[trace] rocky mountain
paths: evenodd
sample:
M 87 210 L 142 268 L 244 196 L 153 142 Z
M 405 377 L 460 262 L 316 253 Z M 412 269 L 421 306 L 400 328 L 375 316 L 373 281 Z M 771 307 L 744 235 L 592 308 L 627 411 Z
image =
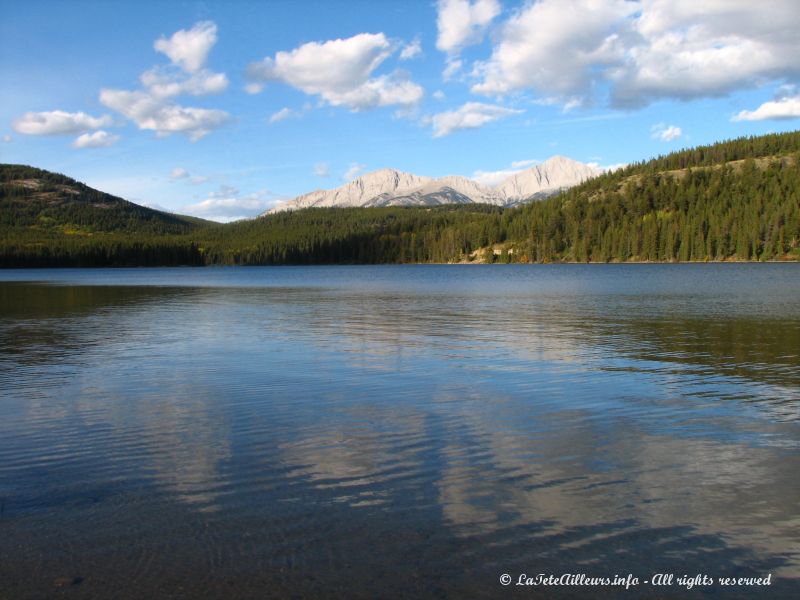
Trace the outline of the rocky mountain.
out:
M 464 176 L 449 176 L 438 178 L 419 176 L 390 169 L 382 169 L 359 177 L 341 187 L 331 190 L 319 190 L 300 196 L 276 206 L 268 212 L 273 213 L 312 207 L 428 206 L 447 204 L 487 203 L 501 206 L 510 206 L 543 198 L 575 185 L 602 173 L 601 169 L 560 156 L 555 156 L 540 164 L 512 175 L 496 186 L 484 186 Z
M 505 200 L 505 204 L 510 205 L 541 198 L 574 186 L 603 172 L 600 168 L 582 163 L 562 156 L 554 156 L 539 165 L 533 166 L 509 177 L 500 183 L 494 190 Z
M 401 195 L 404 190 L 410 190 L 418 188 L 429 182 L 430 178 L 418 176 L 390 169 L 382 169 L 357 178 L 341 187 L 331 190 L 319 190 L 302 195 L 282 205 L 281 210 L 292 210 L 313 207 L 356 207 L 382 205 L 377 199 L 382 196 Z

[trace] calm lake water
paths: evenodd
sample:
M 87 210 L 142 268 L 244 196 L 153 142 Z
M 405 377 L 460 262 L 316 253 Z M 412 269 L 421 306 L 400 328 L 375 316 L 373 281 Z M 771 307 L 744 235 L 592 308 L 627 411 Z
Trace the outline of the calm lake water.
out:
M 0 271 L 0 598 L 492 598 L 666 598 L 800 598 L 800 264 L 405 266 Z M 524 575 L 637 576 L 635 587 L 504 587 L 500 575 Z M 770 587 L 655 587 L 642 583 L 657 574 L 772 578 Z

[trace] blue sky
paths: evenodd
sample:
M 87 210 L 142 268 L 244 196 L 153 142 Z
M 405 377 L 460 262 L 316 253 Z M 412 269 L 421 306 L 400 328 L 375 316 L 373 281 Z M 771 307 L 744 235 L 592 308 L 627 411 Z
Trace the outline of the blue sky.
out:
M 543 0 L 523 2 L 504 0 L 256 2 L 23 2 L 0 0 L 0 161 L 28 164 L 60 172 L 136 202 L 222 221 L 258 214 L 279 201 L 315 189 L 336 187 L 359 173 L 389 167 L 429 176 L 466 175 L 487 183 L 556 154 L 605 166 L 636 161 L 681 148 L 739 136 L 796 129 L 800 112 L 800 10 L 794 0 L 757 3 L 750 0 Z

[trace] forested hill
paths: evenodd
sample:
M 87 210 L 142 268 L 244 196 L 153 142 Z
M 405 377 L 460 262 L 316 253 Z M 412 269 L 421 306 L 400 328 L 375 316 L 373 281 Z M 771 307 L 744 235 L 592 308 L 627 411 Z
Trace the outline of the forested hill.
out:
M 589 262 L 744 260 L 800 260 L 800 131 L 734 140 L 669 154 L 597 177 L 553 198 L 511 209 L 477 205 L 424 208 L 351 208 L 307 209 L 224 225 L 154 211 L 96 191 L 70 179 L 28 167 L 0 166 L 0 266 L 95 266 L 108 265 L 397 263 L 410 262 Z
M 706 166 L 720 165 L 724 163 L 752 158 L 774 157 L 791 155 L 800 152 L 800 131 L 786 133 L 744 137 L 735 139 L 678 151 L 649 160 L 633 164 L 628 167 L 628 171 L 655 172 Z
M 730 141 L 677 152 L 606 174 L 572 189 L 549 201 L 523 207 L 509 218 L 508 239 L 514 241 L 527 260 L 614 261 L 664 261 L 800 259 L 800 131 Z
M 296 264 L 350 262 L 554 262 L 757 260 L 800 260 L 800 132 L 734 140 L 677 152 L 594 178 L 554 198 L 510 209 L 471 205 L 424 209 L 400 208 L 368 209 L 307 209 L 234 224 L 225 229 L 210 232 L 204 245 L 208 261 L 232 264 Z
M 66 233 L 125 232 L 132 234 L 148 233 L 153 235 L 185 233 L 204 223 L 202 220 L 170 214 L 138 205 L 115 196 L 98 191 L 66 176 L 36 168 L 22 165 L 0 164 L 0 224 L 5 227 L 47 229 L 55 229 Z

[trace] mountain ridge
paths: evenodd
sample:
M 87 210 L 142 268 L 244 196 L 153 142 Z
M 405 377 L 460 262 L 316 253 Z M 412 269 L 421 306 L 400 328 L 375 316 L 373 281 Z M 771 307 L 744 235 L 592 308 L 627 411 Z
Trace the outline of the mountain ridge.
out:
M 539 164 L 511 175 L 495 186 L 484 185 L 465 176 L 451 175 L 435 178 L 417 175 L 387 168 L 364 174 L 341 186 L 330 190 L 316 190 L 284 202 L 265 212 L 261 216 L 282 212 L 317 207 L 433 206 L 447 204 L 461 204 L 478 203 L 499 206 L 513 206 L 552 195 L 602 174 L 605 170 L 562 156 L 556 155 Z
M 150 210 L 94 189 L 65 176 L 22 165 L 0 164 L 0 267 L 42 267 L 325 264 L 488 262 L 600 262 L 800 261 L 800 131 L 738 138 L 670 153 L 609 171 L 553 197 L 512 208 L 468 203 L 416 207 L 318 208 L 283 212 L 265 217 L 222 224 Z M 408 199 L 426 202 L 431 189 L 452 199 L 465 180 L 454 176 L 440 189 L 428 179 Z M 363 182 L 355 184 L 369 196 L 375 191 Z M 393 192 L 373 202 L 391 201 Z

